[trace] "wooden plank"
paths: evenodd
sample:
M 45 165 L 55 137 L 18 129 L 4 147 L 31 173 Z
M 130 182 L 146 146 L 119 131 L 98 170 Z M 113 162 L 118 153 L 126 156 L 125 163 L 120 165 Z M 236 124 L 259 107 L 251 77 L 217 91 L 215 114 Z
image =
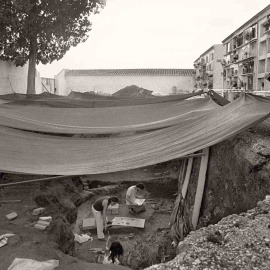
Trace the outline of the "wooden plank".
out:
M 3 200 L 1 201 L 0 202 L 1 203 L 19 203 L 23 200 Z
M 203 150 L 204 156 L 202 156 L 201 161 L 199 174 L 197 187 L 194 205 L 193 213 L 192 218 L 192 222 L 193 228 L 195 231 L 198 223 L 198 221 L 200 212 L 201 204 L 203 196 L 205 183 L 207 169 L 208 163 L 209 151 L 209 147 Z
M 188 163 L 187 167 L 184 181 L 182 189 L 182 195 L 183 199 L 185 199 L 188 187 L 191 174 L 192 167 L 193 163 L 193 157 L 188 159 Z
M 184 156 L 183 156 L 177 159 L 180 159 L 178 160 L 184 159 L 188 159 L 194 157 L 200 157 L 205 155 L 206 154 L 202 152 L 202 153 L 191 154 Z
M 56 180 L 72 177 L 74 176 L 53 176 L 55 177 L 50 177 L 38 179 L 28 180 L 19 182 L 15 182 L 4 184 L 0 184 L 0 188 L 9 186 L 20 185 L 24 185 L 24 184 L 37 182 L 48 181 Z
M 186 173 L 187 163 L 188 160 L 186 159 L 182 159 L 184 160 L 180 160 L 179 168 L 178 179 L 178 186 L 177 193 L 174 195 L 178 195 L 181 192 L 184 181 L 185 173 Z

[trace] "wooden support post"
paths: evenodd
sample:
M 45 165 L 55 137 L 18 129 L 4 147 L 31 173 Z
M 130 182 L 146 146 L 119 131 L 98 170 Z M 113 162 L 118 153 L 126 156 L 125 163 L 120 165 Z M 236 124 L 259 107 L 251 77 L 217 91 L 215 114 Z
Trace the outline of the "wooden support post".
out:
M 178 195 L 181 192 L 184 181 L 186 170 L 187 164 L 187 160 L 185 159 L 183 159 L 178 162 L 180 162 L 179 166 L 178 183 L 178 190 L 176 194 L 174 195 Z
M 187 192 L 188 187 L 191 174 L 192 167 L 193 163 L 193 157 L 188 159 L 188 163 L 185 176 L 184 182 L 182 188 L 182 195 L 183 199 L 185 199 Z
M 207 169 L 208 163 L 209 151 L 209 147 L 203 150 L 204 156 L 202 156 L 201 161 L 199 173 L 198 181 L 195 199 L 193 213 L 192 218 L 192 222 L 193 228 L 195 231 L 198 223 L 198 221 L 200 212 L 201 204 L 203 196 L 205 183 Z
M 53 177 L 44 178 L 38 179 L 28 180 L 19 182 L 15 182 L 3 184 L 0 184 L 0 189 L 4 187 L 18 185 L 24 185 L 24 184 L 40 182 L 47 181 L 58 180 L 66 178 L 72 177 L 74 176 L 55 176 Z

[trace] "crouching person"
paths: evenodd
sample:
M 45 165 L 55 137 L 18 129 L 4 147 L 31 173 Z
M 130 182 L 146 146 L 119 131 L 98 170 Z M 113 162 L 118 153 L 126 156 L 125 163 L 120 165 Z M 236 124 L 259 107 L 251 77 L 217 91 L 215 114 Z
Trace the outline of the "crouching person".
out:
M 107 210 L 108 206 L 111 205 L 113 206 L 119 202 L 119 199 L 115 196 L 105 196 L 97 199 L 92 206 L 92 212 L 96 221 L 97 233 L 97 238 L 100 240 L 105 240 L 105 237 L 103 232 L 104 228 L 106 231 L 107 227 L 107 216 L 106 218 Z
M 98 254 L 95 256 L 96 262 L 96 263 L 105 264 L 117 264 L 117 265 L 121 264 L 124 250 L 123 251 L 123 247 L 119 241 L 116 241 L 112 242 L 110 248 L 108 246 L 108 240 L 106 244 L 106 249 L 105 254 Z
M 145 207 L 144 203 L 141 203 L 140 200 L 136 200 L 138 199 L 142 199 L 145 192 L 145 187 L 143 183 L 138 183 L 140 184 L 137 184 L 128 188 L 126 195 L 126 204 L 128 207 L 131 214 L 136 214 L 142 212 L 146 210 Z
M 104 257 L 103 264 L 117 264 L 117 265 L 121 264 L 121 259 L 123 255 L 123 247 L 120 243 L 119 241 L 114 241 L 111 245 L 109 249 L 109 254 L 105 256 Z

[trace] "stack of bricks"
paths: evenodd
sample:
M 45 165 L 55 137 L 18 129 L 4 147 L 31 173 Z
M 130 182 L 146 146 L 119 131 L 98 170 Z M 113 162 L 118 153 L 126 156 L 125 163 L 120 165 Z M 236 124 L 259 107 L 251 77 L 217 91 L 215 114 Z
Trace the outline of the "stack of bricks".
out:
M 50 216 L 46 216 L 48 217 L 40 217 L 38 221 L 34 226 L 36 228 L 42 230 L 44 230 L 49 226 L 51 221 L 52 221 L 52 217 Z
M 48 216 L 50 217 L 40 217 L 38 221 L 34 226 L 36 228 L 40 230 L 44 230 L 49 226 L 51 221 L 52 221 L 52 217 Z M 37 208 L 33 210 L 32 215 L 38 216 L 36 215 L 41 215 L 45 212 L 45 208 L 39 207 L 41 208 Z

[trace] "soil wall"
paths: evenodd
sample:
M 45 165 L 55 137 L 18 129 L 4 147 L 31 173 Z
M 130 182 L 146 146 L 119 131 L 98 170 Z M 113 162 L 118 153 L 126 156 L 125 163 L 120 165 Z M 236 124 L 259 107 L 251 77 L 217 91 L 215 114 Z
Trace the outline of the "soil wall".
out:
M 208 167 L 204 192 L 198 228 L 217 223 L 224 217 L 233 214 L 238 214 L 247 210 L 255 207 L 257 202 L 264 199 L 266 195 L 270 194 L 270 141 L 268 125 L 264 123 L 257 127 L 241 133 L 234 137 L 211 147 L 210 151 Z M 193 169 L 187 196 L 185 210 L 187 211 L 191 221 L 196 191 L 200 158 L 197 158 L 194 163 Z

